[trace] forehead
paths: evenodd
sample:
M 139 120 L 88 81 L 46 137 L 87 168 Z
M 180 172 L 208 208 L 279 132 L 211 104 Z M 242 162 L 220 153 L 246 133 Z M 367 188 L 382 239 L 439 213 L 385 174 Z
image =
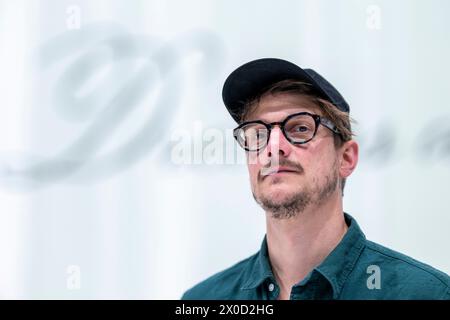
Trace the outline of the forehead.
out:
M 304 95 L 292 93 L 278 93 L 274 94 L 269 94 L 262 97 L 258 104 L 248 117 L 249 120 L 279 121 L 291 114 L 305 111 L 321 115 L 320 108 L 316 103 L 312 101 L 310 97 Z

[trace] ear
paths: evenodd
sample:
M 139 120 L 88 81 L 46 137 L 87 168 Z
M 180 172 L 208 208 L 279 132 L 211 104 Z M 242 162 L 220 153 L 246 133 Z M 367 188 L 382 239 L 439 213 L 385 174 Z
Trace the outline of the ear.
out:
M 359 147 L 356 141 L 352 140 L 346 142 L 341 146 L 341 150 L 340 155 L 341 155 L 339 171 L 342 178 L 346 178 L 351 175 L 355 168 L 358 162 L 359 151 Z

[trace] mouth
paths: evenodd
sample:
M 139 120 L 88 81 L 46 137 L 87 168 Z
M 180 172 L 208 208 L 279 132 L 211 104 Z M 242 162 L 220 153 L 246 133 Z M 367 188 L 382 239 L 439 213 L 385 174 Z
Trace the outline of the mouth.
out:
M 269 176 L 279 176 L 291 174 L 297 174 L 298 172 L 298 171 L 293 169 L 280 167 L 281 168 L 268 169 L 262 170 L 261 173 L 262 177 L 265 178 Z

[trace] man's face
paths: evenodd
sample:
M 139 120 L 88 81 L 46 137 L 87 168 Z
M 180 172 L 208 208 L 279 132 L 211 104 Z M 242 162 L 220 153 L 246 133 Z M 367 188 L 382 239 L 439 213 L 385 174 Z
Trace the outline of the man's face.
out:
M 338 191 L 340 178 L 339 173 L 339 154 L 334 145 L 333 132 L 319 124 L 315 137 L 305 144 L 297 145 L 291 144 L 283 134 L 279 126 L 275 126 L 272 130 L 269 141 L 266 147 L 258 152 L 247 152 L 248 167 L 253 195 L 255 199 L 266 211 L 271 211 L 274 218 L 289 218 L 302 211 L 308 206 L 320 204 Z M 295 94 L 282 93 L 263 97 L 255 111 L 246 120 L 261 120 L 267 123 L 282 121 L 291 114 L 305 111 L 316 114 L 321 115 L 320 108 L 306 96 Z

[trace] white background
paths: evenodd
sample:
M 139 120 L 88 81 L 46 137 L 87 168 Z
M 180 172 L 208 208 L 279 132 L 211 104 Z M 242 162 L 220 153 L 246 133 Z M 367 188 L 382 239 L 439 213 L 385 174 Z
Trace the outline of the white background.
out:
M 350 105 L 361 153 L 359 166 L 346 183 L 344 210 L 354 216 L 369 239 L 398 250 L 448 273 L 450 269 L 449 239 L 450 136 L 449 83 L 450 30 L 448 1 L 366 1 L 362 0 L 320 1 L 123 1 L 1 1 L 0 8 L 0 298 L 117 298 L 178 299 L 190 286 L 256 252 L 264 235 L 264 214 L 252 198 L 245 164 L 177 164 L 173 160 L 174 135 L 181 130 L 200 154 L 206 145 L 204 133 L 208 128 L 227 134 L 235 125 L 221 102 L 221 90 L 224 79 L 236 67 L 255 58 L 280 57 L 318 71 L 339 89 Z M 243 156 L 242 152 L 229 143 L 226 150 Z

